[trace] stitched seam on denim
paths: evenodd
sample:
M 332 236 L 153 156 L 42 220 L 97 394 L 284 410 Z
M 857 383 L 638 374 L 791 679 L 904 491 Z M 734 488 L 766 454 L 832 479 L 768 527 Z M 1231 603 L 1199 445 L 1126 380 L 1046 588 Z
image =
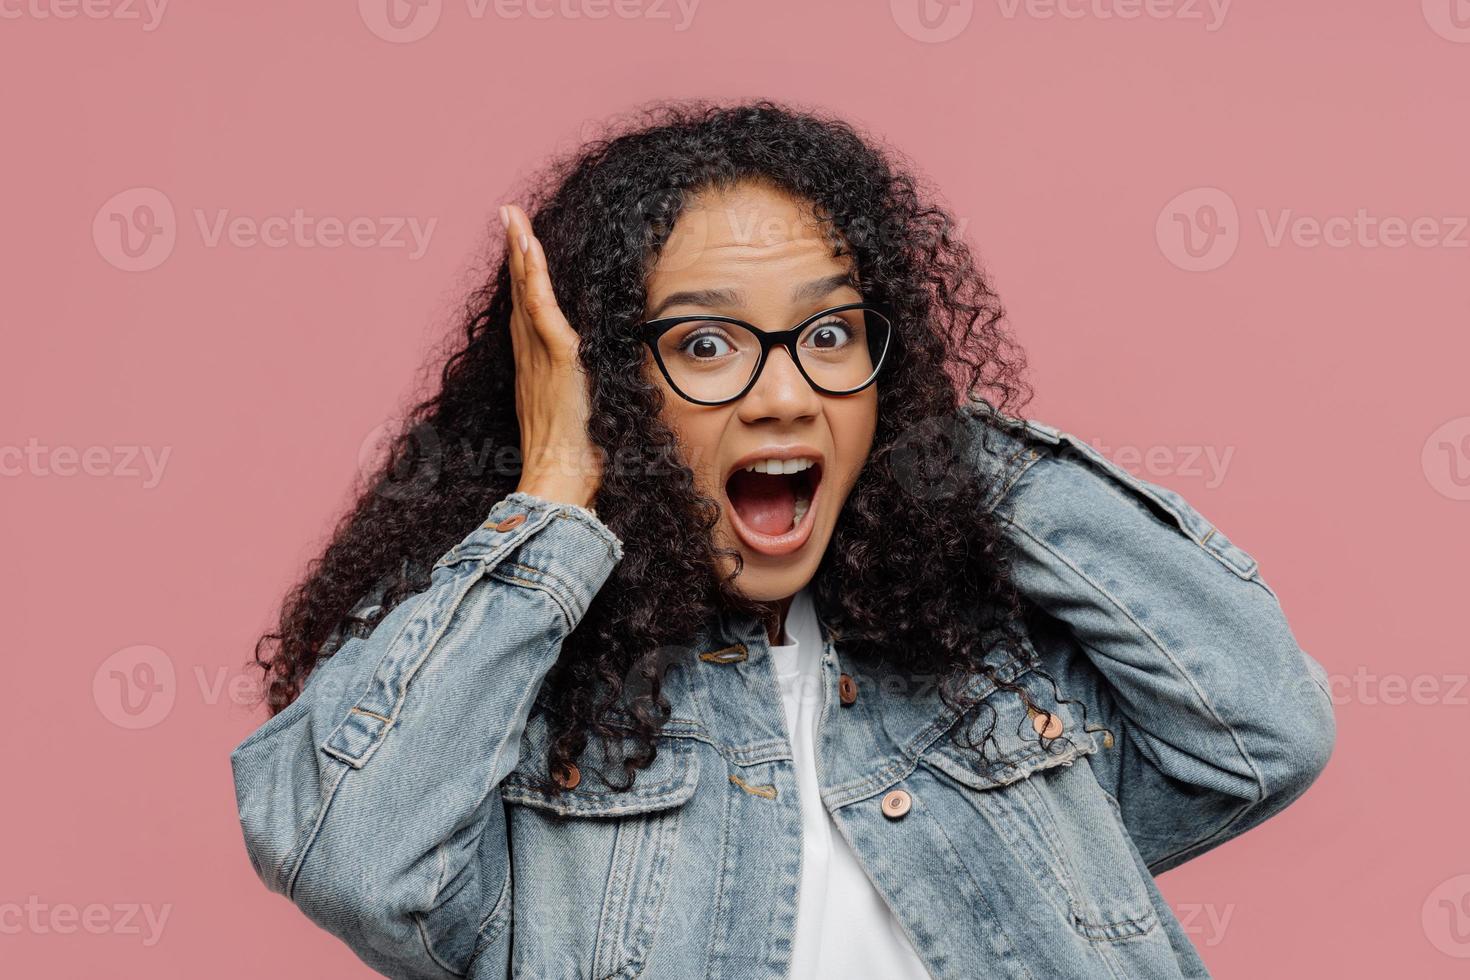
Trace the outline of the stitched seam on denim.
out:
M 405 617 L 391 639 L 385 646 L 384 651 L 374 666 L 365 691 L 361 694 L 353 707 L 360 707 L 362 700 L 373 694 L 378 684 L 379 676 L 384 670 L 409 624 L 417 619 L 432 594 L 432 590 L 426 590 L 420 597 L 409 615 Z M 345 718 L 332 729 L 324 741 L 318 747 L 341 761 L 347 761 L 343 754 L 328 745 L 345 723 Z M 361 756 L 354 757 L 354 761 L 361 762 Z M 353 712 L 349 709 L 348 715 Z
M 1070 895 L 1083 894 L 1078 884 L 1082 879 L 1070 861 L 1067 850 L 1062 846 L 1051 830 L 1059 818 L 1043 795 L 1028 779 L 1017 782 L 1015 788 L 1023 793 L 1021 801 L 1037 822 L 1055 853 L 1059 864 L 1064 870 L 1065 884 Z M 1147 909 L 1142 917 L 1130 916 L 1094 921 L 1083 920 L 1080 909 L 1074 907 L 1073 917 L 1089 930 L 1106 934 L 1101 936 L 1086 934 L 1089 941 L 1107 941 L 1123 939 L 1150 930 L 1156 915 L 1151 902 L 1145 897 Z M 1130 929 L 1129 934 L 1120 936 L 1106 935 L 1122 928 Z M 1046 812 L 1045 820 L 1038 811 L 1037 806 Z M 1025 792 L 1031 793 L 1032 800 L 1024 799 Z M 1106 916 L 1107 911 L 1099 907 L 1099 912 Z
M 716 941 L 723 938 L 721 923 L 734 921 L 733 915 L 726 915 L 722 905 L 727 897 L 727 881 L 729 876 L 730 858 L 728 851 L 730 827 L 732 820 L 731 811 L 735 798 L 733 794 L 726 792 L 720 795 L 725 806 L 721 814 L 719 844 L 720 864 L 712 907 L 715 911 L 714 925 L 710 930 L 705 959 L 707 966 L 706 980 L 715 980 L 715 971 L 718 960 L 716 953 Z
M 620 558 L 622 549 L 620 539 L 608 528 L 597 519 L 588 517 L 578 509 L 574 511 L 570 510 L 558 510 L 553 512 L 554 517 L 570 520 L 574 520 L 585 526 L 597 536 L 606 546 L 610 557 Z
M 669 865 L 683 817 L 681 809 L 649 817 L 648 823 L 639 828 L 639 834 L 634 843 L 626 877 L 627 884 L 620 895 L 619 920 L 625 925 L 631 924 L 632 930 L 624 946 L 620 935 L 614 958 L 618 960 L 627 959 L 601 980 L 613 980 L 620 977 L 634 978 L 642 974 L 648 952 L 653 942 L 662 916 L 665 897 L 669 891 L 667 877 L 671 872 Z M 635 922 L 632 900 L 632 883 L 641 878 L 645 883 L 652 882 L 658 886 L 658 893 L 652 914 L 641 915 Z M 651 862 L 644 859 L 649 853 L 653 856 Z M 629 826 L 625 821 L 620 830 Z
M 850 853 L 871 881 L 877 882 L 878 878 L 873 869 L 861 854 L 861 850 L 850 837 L 845 822 L 833 820 L 839 835 L 846 843 Z M 898 925 L 916 954 L 923 944 L 916 939 L 905 920 L 898 914 L 898 910 L 891 903 L 883 889 L 876 889 L 883 904 L 889 911 L 893 922 Z M 920 801 L 921 813 L 925 805 Z M 927 971 L 928 966 L 924 964 Z
M 988 909 L 990 919 L 997 924 L 1000 934 L 1015 957 L 1019 967 L 1026 976 L 1036 979 L 1027 966 L 1024 956 L 1001 924 L 1001 920 L 994 908 L 985 896 L 985 891 L 976 879 L 968 864 L 963 859 L 953 841 L 945 830 L 943 821 L 931 818 L 929 822 L 949 846 L 954 863 L 960 867 L 973 885 L 977 899 Z M 921 807 L 920 812 L 927 814 L 927 808 Z M 994 824 L 987 815 L 983 817 L 987 820 Z
M 521 700 L 517 702 L 516 717 L 521 717 L 523 713 L 528 713 L 529 701 L 533 700 L 537 692 L 528 685 L 527 690 L 523 692 Z M 497 771 L 509 743 L 509 739 L 501 739 L 490 767 L 492 772 Z M 485 802 L 500 787 L 500 782 L 493 780 L 473 809 L 477 812 L 484 806 Z M 439 888 L 431 898 L 431 904 L 439 898 Z M 474 850 L 478 851 L 479 839 L 477 835 Z M 511 872 L 508 866 L 506 874 L 508 880 Z M 472 855 L 472 861 L 477 859 Z
M 1218 528 L 1197 511 L 1193 511 L 1209 528 L 1202 538 L 1196 538 L 1179 510 L 1180 506 L 1189 507 L 1188 503 L 1176 504 L 1145 486 L 1145 482 L 1105 457 L 1106 466 L 1082 452 L 1083 457 L 1107 479 L 1103 482 L 1106 488 L 1131 504 L 1137 502 L 1124 491 L 1129 490 L 1160 508 L 1168 514 L 1174 529 L 1240 578 L 1247 581 L 1259 581 L 1259 563 L 1233 542 L 1229 545 L 1248 560 L 1248 568 L 1240 569 L 1219 550 L 1210 547 L 1205 543 L 1216 534 Z M 1087 445 L 1074 437 L 1066 436 L 1066 440 L 1075 446 Z
M 486 913 L 477 927 L 476 957 L 482 949 L 493 944 L 509 920 L 508 908 L 511 892 L 511 875 L 508 867 L 504 876 L 500 892 L 490 911 Z M 494 930 L 487 935 L 484 930 L 499 919 Z
M 293 854 L 299 849 L 288 878 L 285 882 L 285 895 L 294 901 L 294 889 L 306 856 L 319 837 L 331 801 L 350 767 L 340 761 L 331 764 L 340 769 L 337 776 L 323 792 L 316 812 L 298 834 L 297 842 L 293 846 Z
M 464 977 L 468 975 L 454 969 L 442 960 L 436 953 L 429 939 L 424 922 L 424 916 L 415 910 L 411 915 L 426 953 L 435 964 L 453 977 Z
M 528 574 L 533 582 L 544 579 L 545 588 L 551 592 L 567 615 L 568 627 L 580 619 L 580 604 L 574 592 L 565 582 L 553 573 L 537 567 L 518 562 L 502 563 Z M 519 583 L 524 577 L 515 577 Z
M 555 603 L 569 630 L 577 622 L 563 598 L 547 583 L 517 577 L 501 569 L 497 569 L 489 574 L 491 578 L 502 582 L 538 591 L 548 596 Z
M 481 564 L 475 571 L 463 573 L 466 580 L 462 588 L 456 590 L 453 600 L 443 614 L 443 622 L 433 636 L 428 639 L 416 660 L 411 663 L 410 668 L 394 690 L 394 705 L 389 724 L 395 723 L 400 715 L 409 687 L 423 665 L 430 657 L 445 635 L 469 592 L 485 574 L 486 568 Z M 380 742 L 386 733 L 386 729 L 374 742 Z
M 1026 528 L 1016 523 L 1015 529 L 1056 559 L 1099 594 L 1148 640 L 1167 660 L 1187 683 L 1211 719 L 1230 735 L 1242 759 L 1253 773 L 1257 788 L 1257 802 L 1265 801 L 1266 793 L 1265 781 L 1255 761 L 1246 750 L 1238 733 L 1220 717 L 1192 676 L 1185 671 L 1165 645 L 1117 599 L 1068 559 L 1039 539 Z M 1180 853 L 1226 832 L 1250 807 L 1250 800 L 1223 825 L 1175 853 Z
M 988 513 L 993 512 L 1007 500 L 1011 492 L 1021 479 L 1041 458 L 1041 453 L 1031 448 L 1027 448 L 1019 451 L 1006 462 L 1007 467 L 1019 456 L 1026 455 L 1027 459 L 1025 465 L 1018 468 L 1013 474 L 1007 471 L 1008 477 L 1001 491 L 986 509 Z
M 608 976 L 615 976 L 623 964 L 617 962 L 624 956 L 623 937 L 616 934 L 617 926 L 626 922 L 627 884 L 631 871 L 627 866 L 631 863 L 628 852 L 631 847 L 634 851 L 633 858 L 637 857 L 636 842 L 628 840 L 628 835 L 643 832 L 643 828 L 634 828 L 626 821 L 621 821 L 615 826 L 610 872 L 600 906 L 597 929 L 593 941 L 592 955 L 594 975 L 603 980 Z M 599 971 L 598 963 L 609 959 L 618 964 L 609 972 Z

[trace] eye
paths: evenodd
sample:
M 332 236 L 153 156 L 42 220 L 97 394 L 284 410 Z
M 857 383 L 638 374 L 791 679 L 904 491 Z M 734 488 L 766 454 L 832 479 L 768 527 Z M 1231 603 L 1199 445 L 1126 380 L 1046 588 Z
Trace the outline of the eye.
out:
M 712 360 L 734 353 L 735 349 L 729 337 L 716 327 L 706 326 L 688 334 L 678 343 L 677 351 L 696 360 Z
M 806 342 L 809 346 L 821 350 L 834 350 L 842 348 L 853 340 L 853 331 L 850 325 L 843 319 L 835 317 L 815 325 L 807 335 Z

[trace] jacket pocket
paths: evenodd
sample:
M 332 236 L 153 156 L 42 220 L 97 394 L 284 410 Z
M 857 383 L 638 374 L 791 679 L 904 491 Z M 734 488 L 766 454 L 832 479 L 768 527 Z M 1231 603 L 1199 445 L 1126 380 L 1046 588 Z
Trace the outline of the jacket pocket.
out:
M 1079 707 L 1058 699 L 1049 679 L 1032 669 L 1015 679 L 1039 710 L 1029 709 L 1015 692 L 996 689 L 920 754 L 919 763 L 959 784 L 961 796 L 970 809 L 959 811 L 974 821 L 961 831 L 967 839 L 992 848 L 1016 875 L 1030 876 L 1039 909 L 1049 907 L 1062 915 L 1075 931 L 1089 940 L 1118 940 L 1149 933 L 1160 924 L 1146 883 L 1140 878 L 1122 823 L 1096 779 L 1086 758 L 1112 744 L 1104 729 L 1084 725 Z M 957 740 L 963 730 L 979 744 L 993 719 L 992 743 L 985 743 L 985 757 Z
M 555 795 L 538 785 L 545 780 L 549 739 L 545 716 L 538 713 L 527 722 L 518 766 L 499 787 L 511 830 L 516 905 L 513 976 L 631 978 L 642 973 L 661 921 L 683 835 L 684 805 L 694 794 L 701 770 L 694 740 L 660 735 L 654 762 L 637 772 L 633 788 L 619 793 L 606 782 L 625 783 L 618 748 L 607 763 L 594 739 L 578 761 L 575 784 Z

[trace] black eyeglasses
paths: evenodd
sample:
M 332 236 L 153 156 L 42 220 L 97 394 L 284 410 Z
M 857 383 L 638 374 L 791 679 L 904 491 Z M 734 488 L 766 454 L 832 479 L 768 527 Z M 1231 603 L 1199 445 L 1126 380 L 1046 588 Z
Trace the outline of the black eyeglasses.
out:
M 755 385 L 773 347 L 784 347 L 811 388 L 826 395 L 854 395 L 875 381 L 891 347 L 894 331 L 886 310 L 873 304 L 855 303 L 822 310 L 786 331 L 766 332 L 734 317 L 704 314 L 660 318 L 642 323 L 643 337 L 668 383 L 682 398 L 700 405 L 721 405 L 740 399 Z

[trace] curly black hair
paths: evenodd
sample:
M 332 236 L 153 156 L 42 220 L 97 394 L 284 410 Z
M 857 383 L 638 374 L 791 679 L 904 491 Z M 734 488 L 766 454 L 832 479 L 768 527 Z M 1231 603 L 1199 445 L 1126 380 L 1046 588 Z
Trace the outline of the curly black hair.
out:
M 591 738 L 634 742 L 623 763 L 626 789 L 656 754 L 656 734 L 669 709 L 660 684 L 691 624 L 711 622 L 723 612 L 769 615 L 772 608 L 745 598 L 721 568 L 713 536 L 721 505 L 698 492 L 671 428 L 660 418 L 664 394 L 645 371 L 647 352 L 635 329 L 645 305 L 645 280 L 687 202 L 699 192 L 756 180 L 811 207 L 836 248 L 853 257 L 865 298 L 891 311 L 899 343 L 878 383 L 877 428 L 871 453 L 846 502 L 812 585 L 818 610 L 846 656 L 938 680 L 944 704 L 962 714 L 960 696 L 978 674 L 1032 703 L 1021 686 L 996 675 L 999 659 L 1022 657 L 1022 605 L 1010 579 L 1002 529 L 986 507 L 988 483 L 978 472 L 939 487 L 922 481 L 922 467 L 955 454 L 955 409 L 975 397 L 1011 415 L 1030 397 L 1023 354 L 1003 326 L 1003 307 L 952 222 L 897 153 L 831 115 L 763 100 L 730 105 L 704 101 L 663 102 L 638 109 L 547 167 L 520 198 L 544 247 L 560 307 L 581 336 L 581 356 L 591 382 L 591 439 L 607 456 L 595 511 L 624 542 L 624 556 L 567 640 L 537 699 L 552 720 L 547 773 L 579 758 Z M 439 392 L 415 406 L 324 551 L 285 599 L 278 626 L 257 643 L 254 660 L 265 672 L 265 699 L 274 714 L 298 697 L 311 670 L 350 635 L 364 636 L 396 604 L 427 587 L 432 563 L 479 524 L 490 506 L 516 488 L 520 471 L 510 318 L 512 298 L 502 236 L 492 234 L 491 278 L 471 296 L 462 329 L 442 368 Z

